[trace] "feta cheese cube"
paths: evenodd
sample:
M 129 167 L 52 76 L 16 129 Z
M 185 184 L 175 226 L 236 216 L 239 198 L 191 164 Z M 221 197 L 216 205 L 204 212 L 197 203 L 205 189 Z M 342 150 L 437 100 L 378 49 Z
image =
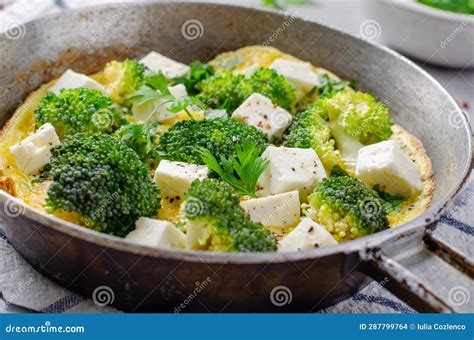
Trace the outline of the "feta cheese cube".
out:
M 170 197 L 176 197 L 182 198 L 184 194 L 189 188 L 195 179 L 202 180 L 208 176 L 208 170 L 207 166 L 193 164 L 182 162 L 176 162 L 165 160 L 161 160 L 155 172 L 154 179 L 160 189 L 161 189 L 162 193 Z
M 380 189 L 396 196 L 409 197 L 413 196 L 420 192 L 422 188 L 420 171 L 404 152 L 396 141 L 390 140 L 362 147 L 359 151 L 356 166 L 356 177 L 363 181 L 369 188 L 379 184 Z
M 291 82 L 298 88 L 302 90 L 303 92 L 307 92 L 316 86 L 320 86 L 320 79 L 318 74 L 314 72 L 311 64 L 307 62 L 293 61 L 280 58 L 276 58 L 273 62 L 269 67 L 270 69 L 274 69 L 277 73 L 287 78 Z
M 181 84 L 177 84 L 177 85 L 167 87 L 173 97 L 177 99 L 185 97 L 189 96 L 188 95 L 185 85 Z
M 107 94 L 105 87 L 93 79 L 83 74 L 77 73 L 70 69 L 69 69 L 63 73 L 61 77 L 57 79 L 57 80 L 53 86 L 49 88 L 49 92 L 52 92 L 58 95 L 61 89 L 86 88 L 93 89 L 101 91 L 104 95 L 108 95 Z
M 259 195 L 266 196 L 297 190 L 299 192 L 301 201 L 305 199 L 322 179 L 327 177 L 325 170 L 319 158 L 313 149 L 290 148 L 282 147 L 269 146 L 261 156 L 269 161 L 269 165 L 266 170 L 262 173 L 258 180 L 257 185 Z
M 157 99 L 141 104 L 136 104 L 132 106 L 132 113 L 137 120 L 141 122 L 162 122 L 175 116 L 179 113 L 175 113 L 168 111 L 172 104 L 162 99 Z M 188 96 L 186 88 L 182 83 L 177 85 L 168 87 L 170 93 L 174 98 L 178 99 Z
M 171 79 L 175 77 L 179 77 L 184 76 L 189 72 L 189 66 L 178 62 L 163 55 L 154 51 L 152 51 L 140 60 L 139 62 L 143 64 L 148 67 L 151 71 L 156 72 L 161 71 L 167 79 Z
M 51 154 L 50 150 L 56 145 L 61 144 L 54 128 L 50 123 L 46 123 L 37 130 L 34 134 L 29 136 L 19 143 L 9 148 L 14 157 L 20 171 L 28 175 L 36 173 L 50 161 Z
M 284 252 L 297 251 L 310 250 L 315 248 L 335 245 L 338 243 L 331 234 L 322 226 L 311 219 L 307 217 L 302 219 L 295 229 L 278 242 L 278 252 Z
M 298 190 L 290 192 L 259 198 L 254 198 L 240 202 L 240 206 L 249 214 L 250 218 L 253 222 L 261 223 L 265 226 L 270 227 L 289 227 L 294 226 L 300 221 L 300 203 Z
M 270 140 L 273 137 L 281 137 L 286 129 L 290 124 L 292 120 L 292 115 L 282 108 L 273 104 L 270 99 L 258 93 L 254 93 L 246 99 L 232 114 L 232 118 L 255 127 L 265 133 Z
M 135 222 L 136 229 L 127 234 L 125 238 L 127 240 L 139 244 L 152 247 L 163 248 L 184 248 L 185 244 L 185 234 L 168 221 L 158 220 L 142 217 Z

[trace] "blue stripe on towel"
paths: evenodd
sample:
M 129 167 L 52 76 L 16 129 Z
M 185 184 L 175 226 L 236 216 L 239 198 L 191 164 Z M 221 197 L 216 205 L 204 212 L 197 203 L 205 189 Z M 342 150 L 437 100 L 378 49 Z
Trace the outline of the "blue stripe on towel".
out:
M 388 307 L 396 311 L 403 313 L 414 313 L 414 311 L 408 307 L 398 302 L 379 296 L 372 296 L 359 293 L 357 293 L 352 296 L 353 301 L 364 301 L 366 302 L 378 304 L 383 306 Z
M 60 299 L 55 302 L 47 307 L 46 307 L 40 311 L 43 313 L 63 313 L 77 305 L 86 300 L 85 298 L 79 295 L 75 294 L 71 294 Z
M 453 227 L 469 235 L 474 235 L 474 228 L 456 219 L 444 215 L 440 218 L 440 222 Z

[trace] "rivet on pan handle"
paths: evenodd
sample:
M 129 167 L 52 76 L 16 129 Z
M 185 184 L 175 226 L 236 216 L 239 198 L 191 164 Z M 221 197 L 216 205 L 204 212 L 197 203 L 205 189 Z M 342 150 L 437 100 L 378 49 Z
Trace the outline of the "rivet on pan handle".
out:
M 474 312 L 474 266 L 473 261 L 460 253 L 442 240 L 432 234 L 432 230 L 428 230 L 423 238 L 423 242 L 412 242 L 412 246 L 405 249 L 399 254 L 385 254 L 382 248 L 366 249 L 361 256 L 363 263 L 361 271 L 379 282 L 388 282 L 383 286 L 394 294 L 420 312 L 440 312 L 449 313 Z

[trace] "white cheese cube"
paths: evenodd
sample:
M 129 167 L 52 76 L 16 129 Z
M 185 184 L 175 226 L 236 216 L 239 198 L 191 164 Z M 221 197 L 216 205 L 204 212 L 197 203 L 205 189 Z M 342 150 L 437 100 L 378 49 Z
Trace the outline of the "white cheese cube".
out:
M 161 189 L 162 193 L 170 197 L 177 197 L 182 198 L 184 194 L 190 187 L 192 182 L 197 179 L 202 180 L 208 176 L 208 166 L 192 164 L 183 162 L 176 162 L 165 160 L 161 160 L 155 172 L 154 179 L 160 189 Z
M 327 177 L 325 170 L 319 158 L 313 149 L 290 148 L 270 146 L 262 153 L 262 157 L 269 160 L 269 165 L 266 170 L 262 173 L 258 180 L 257 185 L 259 195 L 266 196 L 291 191 L 298 190 L 300 195 L 300 199 L 303 200 L 308 196 L 322 179 Z
M 157 99 L 141 104 L 136 104 L 132 106 L 132 113 L 137 120 L 141 122 L 162 122 L 175 116 L 179 113 L 174 113 L 169 111 L 171 104 L 170 102 L 166 102 L 166 100 L 161 99 Z M 170 93 L 174 98 L 178 99 L 188 96 L 186 88 L 182 83 L 177 85 L 168 87 Z
M 151 71 L 156 72 L 161 71 L 167 79 L 171 79 L 177 77 L 185 76 L 189 71 L 189 66 L 178 62 L 163 55 L 154 51 L 152 51 L 144 57 L 139 61 L 141 63 L 148 67 Z
M 185 244 L 185 234 L 179 230 L 169 221 L 158 220 L 142 217 L 135 222 L 136 229 L 127 234 L 125 238 L 127 240 L 135 243 L 152 247 L 165 248 L 184 248 Z
M 63 89 L 86 88 L 93 89 L 101 91 L 104 95 L 108 95 L 107 94 L 105 87 L 93 79 L 83 74 L 77 73 L 70 69 L 66 70 L 62 76 L 58 78 L 54 85 L 50 89 L 49 87 L 49 91 L 59 95 L 60 90 Z
M 396 196 L 409 197 L 413 196 L 420 192 L 422 188 L 420 171 L 404 152 L 396 141 L 390 140 L 362 147 L 359 151 L 356 166 L 356 177 L 363 181 L 369 188 L 379 184 L 380 189 Z
M 269 66 L 270 69 L 274 69 L 277 73 L 287 78 L 291 82 L 298 88 L 302 90 L 303 92 L 307 92 L 316 86 L 320 86 L 320 79 L 318 74 L 314 72 L 311 64 L 307 62 L 294 61 L 278 58 Z
M 188 95 L 185 85 L 181 84 L 177 84 L 177 85 L 167 87 L 173 97 L 177 99 L 185 97 L 189 96 Z
M 56 145 L 61 144 L 54 128 L 50 123 L 46 123 L 37 130 L 34 134 L 29 136 L 19 143 L 9 148 L 14 157 L 20 171 L 28 175 L 36 173 L 50 161 L 51 154 L 50 150 Z
M 254 93 L 246 99 L 232 114 L 232 118 L 255 127 L 265 133 L 270 140 L 273 137 L 281 137 L 286 129 L 290 124 L 292 120 L 292 115 L 282 108 L 273 104 L 270 99 L 258 93 Z
M 331 234 L 322 226 L 311 219 L 307 217 L 302 219 L 295 229 L 278 242 L 278 252 L 284 252 L 297 251 L 310 250 L 315 248 L 335 245 L 338 243 Z
M 249 215 L 251 220 L 254 222 L 260 223 L 268 227 L 289 227 L 294 226 L 300 221 L 300 203 L 298 191 L 289 192 L 260 198 L 255 198 L 247 200 L 241 202 L 240 205 Z

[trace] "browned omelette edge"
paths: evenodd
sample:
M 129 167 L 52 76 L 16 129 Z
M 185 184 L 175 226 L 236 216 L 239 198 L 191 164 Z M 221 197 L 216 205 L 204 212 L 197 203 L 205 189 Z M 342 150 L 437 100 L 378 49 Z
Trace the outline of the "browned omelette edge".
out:
M 405 204 L 401 212 L 389 214 L 389 220 L 392 227 L 402 224 L 419 216 L 428 209 L 432 200 L 435 188 L 434 177 L 431 160 L 428 155 L 422 143 L 419 139 L 397 124 L 392 125 L 393 134 L 391 139 L 397 141 L 402 149 L 415 164 L 421 172 L 422 190 L 420 194 L 416 197 L 408 200 Z

